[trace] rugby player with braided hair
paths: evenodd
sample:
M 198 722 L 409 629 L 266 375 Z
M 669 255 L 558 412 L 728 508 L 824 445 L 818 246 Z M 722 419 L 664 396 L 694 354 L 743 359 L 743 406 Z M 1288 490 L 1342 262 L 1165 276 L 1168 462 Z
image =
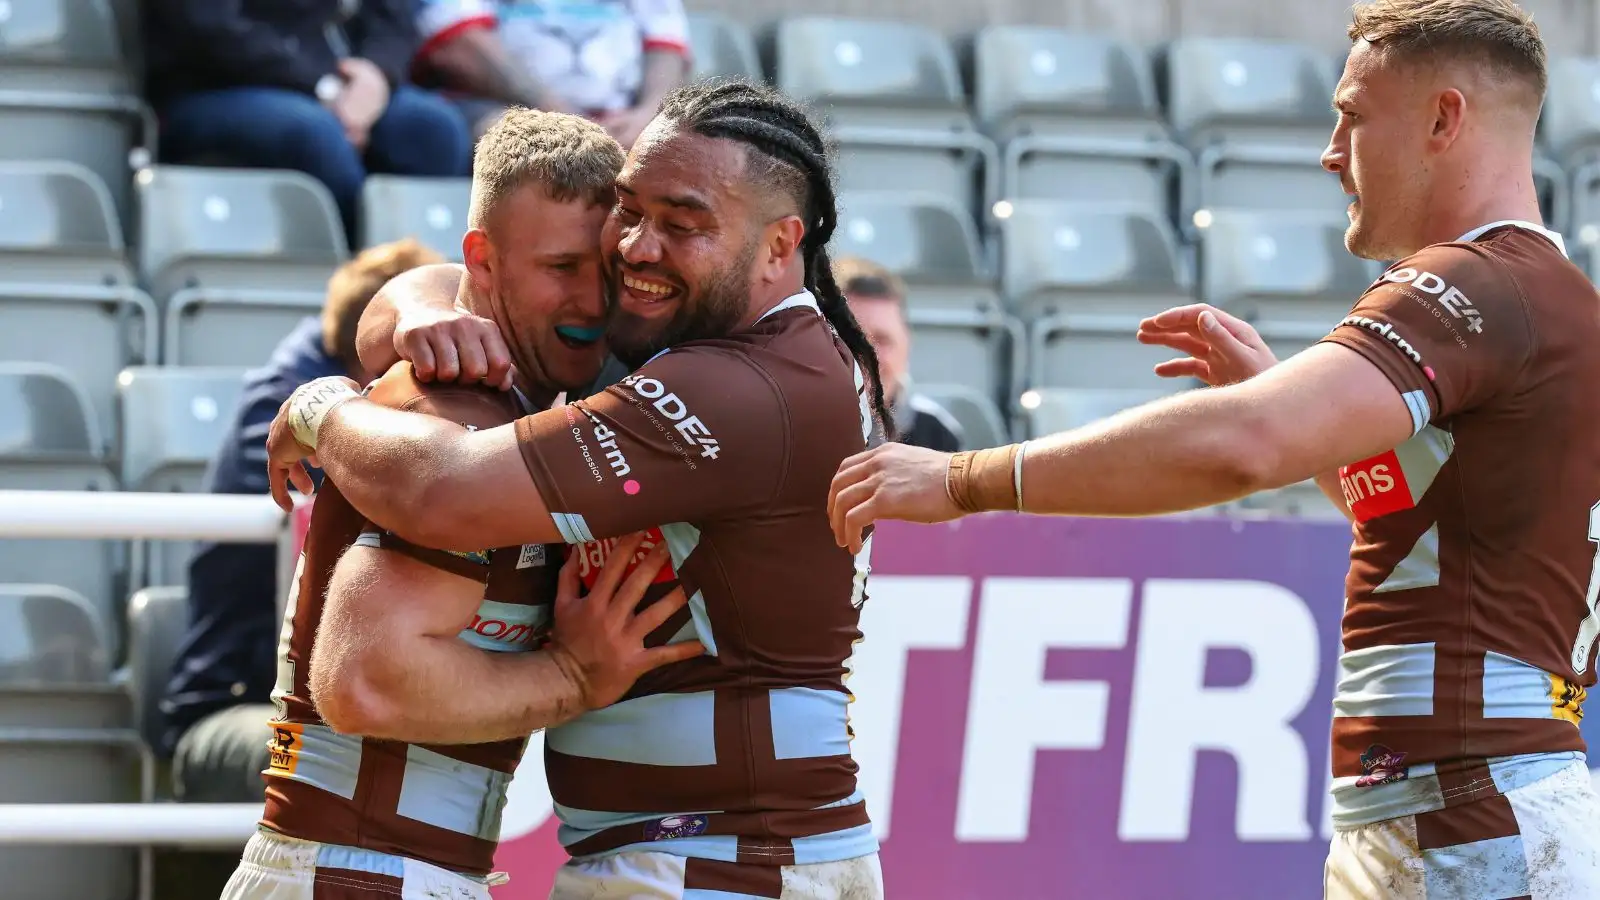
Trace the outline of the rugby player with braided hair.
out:
M 277 495 L 286 502 L 287 480 L 301 482 L 301 459 L 312 452 L 358 510 L 408 543 L 446 550 L 547 542 L 571 543 L 584 572 L 603 564 L 616 538 L 642 528 L 670 549 L 670 571 L 646 599 L 679 587 L 689 599 L 650 639 L 667 645 L 697 639 L 706 653 L 648 672 L 620 702 L 545 732 L 545 767 L 570 862 L 558 875 L 553 897 L 623 896 L 679 899 L 703 891 L 753 897 L 868 900 L 883 895 L 875 841 L 850 749 L 848 676 L 865 592 L 870 546 L 850 553 L 835 544 L 825 512 L 829 480 L 842 461 L 880 441 L 885 416 L 873 350 L 833 280 L 826 247 L 838 219 L 827 145 L 804 109 L 771 88 L 738 81 L 698 83 L 669 94 L 624 163 L 600 244 L 616 303 L 606 332 L 612 354 L 634 371 L 601 393 L 499 427 L 467 432 L 365 401 L 334 383 L 313 384 L 284 405 L 269 443 Z M 386 366 L 399 351 L 432 375 L 501 384 L 511 368 L 503 346 L 452 308 L 449 283 L 437 271 L 392 284 L 373 308 L 363 344 L 367 365 Z M 409 728 L 467 727 L 458 710 L 440 706 Z

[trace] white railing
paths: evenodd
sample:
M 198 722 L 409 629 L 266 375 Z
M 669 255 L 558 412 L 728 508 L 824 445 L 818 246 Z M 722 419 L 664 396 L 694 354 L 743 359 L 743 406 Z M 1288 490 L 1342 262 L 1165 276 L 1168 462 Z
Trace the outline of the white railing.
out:
M 204 540 L 249 543 L 279 543 L 283 563 L 291 562 L 292 536 L 288 516 L 266 496 L 198 494 L 0 490 L 0 539 Z M 261 816 L 262 804 L 144 804 L 0 804 L 0 845 L 122 845 L 146 848 L 155 845 L 225 848 L 241 848 Z M 148 867 L 141 883 L 141 896 L 148 896 Z

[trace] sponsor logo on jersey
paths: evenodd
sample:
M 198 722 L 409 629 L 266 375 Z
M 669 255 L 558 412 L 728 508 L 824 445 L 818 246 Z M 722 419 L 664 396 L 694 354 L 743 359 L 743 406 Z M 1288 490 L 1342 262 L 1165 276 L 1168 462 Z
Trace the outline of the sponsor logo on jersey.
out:
M 702 834 L 707 830 L 708 821 L 704 815 L 676 815 L 667 817 L 645 824 L 645 839 L 650 842 L 694 837 Z
M 1548 675 L 1551 682 L 1550 697 L 1552 701 L 1552 717 L 1567 721 L 1576 726 L 1580 724 L 1583 717 L 1583 705 L 1587 698 L 1587 691 L 1583 686 L 1558 675 Z M 1585 663 L 1587 660 L 1587 651 L 1585 651 Z
M 1355 783 L 1357 787 L 1373 787 L 1408 779 L 1408 769 L 1402 765 L 1407 753 L 1394 751 L 1383 745 L 1376 744 L 1369 747 L 1360 758 L 1363 774 Z
M 475 614 L 474 618 L 467 630 L 492 641 L 510 645 L 526 645 L 531 644 L 542 635 L 531 621 L 515 622 L 497 618 L 487 618 Z
M 662 382 L 653 378 L 630 375 L 621 380 L 620 384 L 629 388 L 639 397 L 649 402 L 653 408 L 671 422 L 674 429 L 693 447 L 698 447 L 702 458 L 717 459 L 720 452 L 720 445 L 704 423 L 696 416 L 690 413 L 685 403 L 674 393 L 668 391 Z
M 1385 272 L 1381 280 L 1388 283 L 1406 284 L 1421 293 L 1431 296 L 1436 304 L 1455 319 L 1465 321 L 1467 331 L 1471 333 L 1482 333 L 1483 327 L 1482 315 L 1473 305 L 1466 295 L 1436 274 L 1410 267 L 1401 267 Z
M 276 774 L 288 776 L 295 773 L 303 744 L 303 725 L 295 723 L 272 722 L 273 733 L 269 745 L 269 771 Z
M 1343 495 L 1354 517 L 1360 522 L 1412 508 L 1415 504 L 1396 451 L 1392 451 L 1340 468 L 1339 475 Z
M 515 569 L 525 569 L 535 567 L 543 567 L 546 563 L 546 547 L 542 544 L 526 544 L 522 546 Z
M 1411 343 L 1394 330 L 1391 324 L 1360 315 L 1350 315 L 1339 324 L 1364 328 L 1382 337 L 1417 365 L 1430 381 L 1434 381 L 1434 371 L 1423 360 L 1422 356 Z
M 620 542 L 622 538 L 611 538 L 604 540 L 589 542 L 574 547 L 571 552 L 578 554 L 579 576 L 586 589 L 592 589 L 612 552 Z M 659 528 L 654 527 L 648 530 L 624 573 L 624 577 L 633 572 L 649 551 L 665 540 Z M 671 582 L 677 577 L 673 565 L 669 560 L 653 580 L 651 584 L 661 584 Z
M 594 438 L 615 478 L 624 478 L 631 473 L 631 468 L 625 456 L 618 445 L 615 433 L 607 425 L 591 415 L 590 420 L 592 424 Z

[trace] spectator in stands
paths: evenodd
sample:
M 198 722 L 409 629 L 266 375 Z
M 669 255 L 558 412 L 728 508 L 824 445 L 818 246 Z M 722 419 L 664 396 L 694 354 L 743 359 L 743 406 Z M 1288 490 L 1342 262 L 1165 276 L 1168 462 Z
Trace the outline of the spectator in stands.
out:
M 279 595 L 288 588 L 278 583 L 278 548 L 273 545 L 206 543 L 197 546 L 189 571 L 190 625 L 178 652 L 162 709 L 167 723 L 161 752 L 172 755 L 176 799 L 193 802 L 256 802 L 262 798 L 261 772 L 267 765 L 271 689 L 275 679 Z M 332 275 L 321 317 L 308 317 L 281 342 L 267 366 L 247 373 L 244 396 L 229 433 L 207 473 L 205 490 L 215 493 L 268 494 L 265 444 L 269 425 L 280 406 L 299 385 L 325 375 L 346 375 L 364 384 L 373 373 L 362 372 L 355 346 L 357 324 L 369 300 L 390 278 L 415 267 L 443 262 L 442 256 L 409 239 L 368 249 Z
M 962 448 L 964 437 L 960 424 L 943 406 L 914 390 L 910 375 L 911 332 L 906 311 L 906 290 L 902 280 L 882 265 L 857 257 L 842 257 L 833 264 L 834 279 L 844 294 L 852 313 L 876 348 L 886 401 L 893 413 L 895 437 L 900 442 L 945 452 L 956 452 Z
M 368 171 L 413 176 L 469 176 L 472 143 L 464 120 L 447 100 L 406 83 L 406 73 L 419 43 L 411 0 L 147 0 L 143 4 L 148 96 L 159 117 L 162 161 L 300 170 L 328 186 L 353 237 L 362 183 Z
M 510 105 L 585 115 L 602 125 L 627 150 L 670 90 L 682 84 L 689 69 L 688 22 L 680 0 L 422 0 L 419 27 L 424 43 L 417 60 L 418 80 L 451 94 L 478 136 Z

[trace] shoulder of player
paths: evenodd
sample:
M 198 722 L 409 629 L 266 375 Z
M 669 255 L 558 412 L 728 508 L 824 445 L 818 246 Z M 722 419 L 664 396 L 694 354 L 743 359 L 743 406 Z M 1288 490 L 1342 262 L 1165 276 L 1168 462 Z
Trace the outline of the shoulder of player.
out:
M 488 388 L 450 383 L 424 382 L 418 379 L 409 362 L 401 361 L 368 386 L 367 397 L 372 401 L 391 408 L 453 419 L 462 419 L 480 427 L 487 423 L 502 424 L 513 421 L 520 415 L 512 394 Z
M 1526 306 L 1522 287 L 1496 251 L 1492 241 L 1450 242 L 1431 245 L 1389 266 L 1368 290 L 1389 289 L 1403 290 L 1433 297 L 1451 296 L 1453 304 L 1503 304 L 1508 302 Z

